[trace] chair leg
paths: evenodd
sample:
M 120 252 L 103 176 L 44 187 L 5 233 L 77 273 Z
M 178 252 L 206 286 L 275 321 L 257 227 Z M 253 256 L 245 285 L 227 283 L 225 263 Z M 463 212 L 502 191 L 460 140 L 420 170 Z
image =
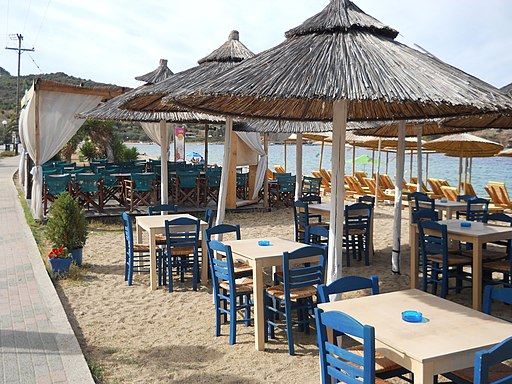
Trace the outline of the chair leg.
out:
M 285 310 L 286 330 L 287 334 L 288 344 L 289 353 L 291 356 L 295 355 L 294 350 L 294 342 L 293 335 L 292 320 L 291 303 L 286 301 L 284 302 Z
M 230 316 L 229 314 L 230 320 L 229 318 L 230 324 L 230 344 L 232 345 L 236 343 L 236 327 L 237 313 L 236 309 L 237 307 L 236 302 L 236 298 L 234 294 L 230 294 L 229 307 L 230 305 Z
M 216 337 L 220 336 L 221 318 L 221 310 L 220 312 L 221 305 L 218 292 L 214 292 L 215 302 L 215 310 L 216 314 L 215 318 L 216 324 L 215 331 L 215 335 Z

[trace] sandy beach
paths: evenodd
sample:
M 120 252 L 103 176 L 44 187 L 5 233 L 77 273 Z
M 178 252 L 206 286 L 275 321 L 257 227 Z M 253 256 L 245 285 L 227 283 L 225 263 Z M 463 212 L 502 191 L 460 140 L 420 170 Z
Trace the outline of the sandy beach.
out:
M 119 226 L 95 229 L 91 232 L 84 251 L 85 274 L 81 281 L 62 280 L 58 282 L 58 290 L 88 361 L 100 370 L 103 383 L 216 383 L 315 383 L 319 381 L 318 355 L 314 331 L 309 336 L 296 332 L 296 356 L 288 356 L 286 339 L 278 334 L 278 338 L 269 342 L 265 352 L 255 351 L 253 327 L 237 326 L 237 345 L 229 345 L 227 326 L 222 326 L 222 337 L 214 337 L 214 310 L 211 297 L 211 286 L 201 286 L 197 292 L 192 291 L 190 281 L 183 285 L 175 284 L 175 292 L 169 293 L 165 288 L 150 292 L 148 275 L 135 275 L 133 286 L 128 287 L 124 280 L 124 242 L 119 218 Z M 351 267 L 343 269 L 343 275 L 379 276 L 381 293 L 409 288 L 409 256 L 407 211 L 403 211 L 401 275 L 391 273 L 392 206 L 377 208 L 374 225 L 375 254 L 371 259 L 371 265 L 366 267 L 363 262 L 355 261 Z M 293 240 L 293 210 L 289 208 L 266 212 L 231 213 L 226 215 L 226 222 L 241 224 L 243 238 L 263 238 L 276 235 Z M 450 294 L 449 298 L 462 303 L 468 303 L 470 290 L 466 290 L 461 294 Z

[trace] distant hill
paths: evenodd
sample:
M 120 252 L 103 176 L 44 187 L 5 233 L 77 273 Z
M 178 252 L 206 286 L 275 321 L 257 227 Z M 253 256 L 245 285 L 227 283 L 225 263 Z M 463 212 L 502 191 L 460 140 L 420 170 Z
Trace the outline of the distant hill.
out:
M 110 84 L 105 84 L 68 75 L 62 72 L 57 72 L 57 73 L 34 75 L 33 74 L 20 77 L 20 99 L 23 95 L 24 91 L 30 87 L 35 78 L 41 78 L 47 80 L 65 83 L 77 84 L 81 84 L 85 86 L 89 86 L 112 85 Z M 16 106 L 16 92 L 17 78 L 1 67 L 0 68 L 0 110 L 6 111 L 15 110 Z

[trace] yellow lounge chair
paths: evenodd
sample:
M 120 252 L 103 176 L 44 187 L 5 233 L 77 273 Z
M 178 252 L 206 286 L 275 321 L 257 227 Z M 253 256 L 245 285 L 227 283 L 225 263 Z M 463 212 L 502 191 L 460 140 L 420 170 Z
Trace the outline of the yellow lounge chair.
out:
M 322 179 L 321 184 L 321 189 L 324 196 L 325 196 L 327 192 L 331 193 L 331 185 L 329 180 L 324 177 L 323 176 L 319 171 L 312 171 L 312 173 L 313 177 L 320 178 Z
M 374 196 L 377 200 L 382 201 L 392 201 L 396 200 L 394 194 L 388 194 L 383 191 L 380 187 L 376 191 L 376 182 L 374 179 L 370 178 L 365 178 L 364 180 L 370 191 L 370 195 Z
M 457 199 L 458 193 L 457 188 L 448 186 L 440 186 L 441 190 L 443 193 L 444 197 L 448 200 L 453 201 L 457 201 Z

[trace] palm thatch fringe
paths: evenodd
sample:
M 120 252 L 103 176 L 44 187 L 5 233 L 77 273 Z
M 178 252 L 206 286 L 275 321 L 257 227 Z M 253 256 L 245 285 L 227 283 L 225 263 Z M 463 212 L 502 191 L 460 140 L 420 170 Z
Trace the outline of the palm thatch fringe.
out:
M 166 80 L 135 92 L 120 108 L 143 111 L 183 111 L 188 109 L 176 105 L 168 106 L 162 104 L 162 98 L 172 91 L 198 83 L 213 79 L 240 62 L 254 56 L 254 55 L 244 44 L 239 41 L 239 33 L 236 31 L 232 31 L 229 36 L 227 41 L 220 47 L 204 58 L 198 61 L 199 65 L 178 73 Z
M 138 76 L 134 78 L 137 80 L 143 81 L 149 84 L 153 84 L 166 79 L 174 74 L 168 67 L 167 64 L 168 61 L 165 59 L 160 59 L 159 67 L 155 69 L 155 70 L 144 75 Z
M 209 82 L 195 82 L 171 93 L 166 101 L 171 109 L 174 102 L 209 113 L 219 113 L 250 118 L 275 119 L 302 121 L 331 121 L 333 115 L 332 106 L 334 100 L 348 100 L 348 117 L 350 121 L 421 119 L 436 117 L 451 117 L 492 112 L 512 113 L 512 100 L 492 86 L 431 56 L 415 50 L 392 39 L 388 34 L 390 30 L 364 13 L 349 0 L 333 0 L 319 15 L 308 20 L 303 26 L 289 32 L 287 40 L 277 46 L 248 59 Z M 139 105 L 137 107 L 162 108 L 162 105 Z M 322 19 L 327 21 L 322 25 Z

